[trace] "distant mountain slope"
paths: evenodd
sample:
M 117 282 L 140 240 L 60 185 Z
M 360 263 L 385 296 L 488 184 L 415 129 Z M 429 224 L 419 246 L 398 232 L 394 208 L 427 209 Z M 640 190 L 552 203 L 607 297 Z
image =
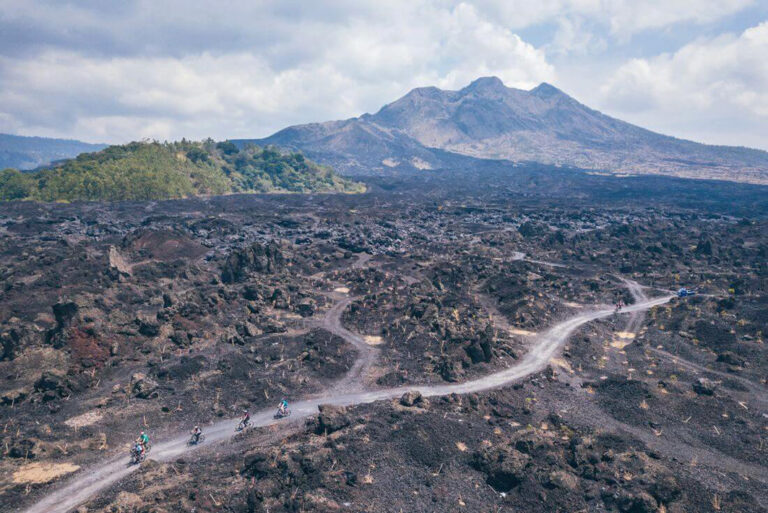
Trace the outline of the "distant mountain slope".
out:
M 103 144 L 91 144 L 75 140 L 20 136 L 5 134 L 0 134 L 0 169 L 11 168 L 24 170 L 33 169 L 60 160 L 75 157 L 81 153 L 99 151 L 107 146 Z
M 585 106 L 553 86 L 544 83 L 529 91 L 506 87 L 497 77 L 479 78 L 460 91 L 446 91 L 433 87 L 415 89 L 377 112 L 346 120 L 289 127 L 265 139 L 254 141 L 260 144 L 272 144 L 300 150 L 343 171 L 377 173 L 392 167 L 450 167 L 457 156 L 537 162 L 630 174 L 662 174 L 693 178 L 709 178 L 768 184 L 768 152 L 746 148 L 706 145 L 662 135 L 607 116 Z
M 361 192 L 365 190 L 363 185 L 339 177 L 329 168 L 317 165 L 300 154 L 293 153 L 285 154 L 274 149 L 249 146 L 240 150 L 230 142 L 217 143 L 210 140 L 202 142 L 148 143 L 135 142 L 125 145 L 111 146 L 99 152 L 83 154 L 47 169 L 26 173 L 11 169 L 0 171 L 0 200 L 30 199 L 44 201 L 105 200 L 110 201 L 178 198 L 206 194 L 222 194 L 244 192 L 277 193 L 342 192 Z

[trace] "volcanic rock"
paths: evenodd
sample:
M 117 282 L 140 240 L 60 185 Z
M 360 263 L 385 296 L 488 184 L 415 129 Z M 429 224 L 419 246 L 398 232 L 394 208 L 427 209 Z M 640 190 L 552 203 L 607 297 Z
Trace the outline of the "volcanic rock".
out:
M 716 383 L 706 378 L 699 378 L 693 383 L 692 387 L 695 392 L 700 395 L 705 395 L 710 396 L 714 395 L 714 393 L 717 387 Z
M 345 408 L 346 407 L 326 404 L 318 406 L 320 414 L 318 418 L 318 426 L 317 430 L 318 434 L 329 434 L 342 429 L 350 425 L 351 422 Z
M 507 446 L 501 448 L 486 448 L 475 453 L 473 457 L 472 464 L 474 468 L 486 474 L 488 484 L 498 491 L 507 492 L 519 484 L 525 478 L 525 469 L 531 459 L 531 457 Z
M 227 259 L 222 270 L 221 279 L 223 283 L 231 283 L 243 281 L 252 272 L 268 274 L 272 274 L 284 266 L 285 262 L 285 258 L 276 243 L 270 243 L 265 245 L 258 243 L 254 243 L 253 245 L 233 252 Z
M 402 395 L 399 401 L 402 406 L 410 407 L 423 404 L 426 400 L 419 391 L 408 391 Z
M 148 399 L 157 396 L 158 384 L 150 378 L 140 373 L 134 373 L 131 378 L 131 392 L 137 397 L 143 399 Z

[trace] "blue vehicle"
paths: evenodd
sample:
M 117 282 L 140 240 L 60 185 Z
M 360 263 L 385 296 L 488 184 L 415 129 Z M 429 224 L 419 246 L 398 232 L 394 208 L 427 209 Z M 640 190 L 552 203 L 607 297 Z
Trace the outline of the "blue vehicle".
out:
M 696 294 L 696 290 L 694 289 L 688 289 L 684 287 L 679 289 L 677 293 L 677 297 L 682 298 L 692 296 Z

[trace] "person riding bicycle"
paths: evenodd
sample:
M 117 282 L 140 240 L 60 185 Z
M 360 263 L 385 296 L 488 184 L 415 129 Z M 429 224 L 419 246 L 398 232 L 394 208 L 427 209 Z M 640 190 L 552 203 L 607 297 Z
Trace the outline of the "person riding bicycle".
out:
M 135 454 L 135 460 L 140 461 L 145 450 L 142 444 L 137 440 L 134 445 L 133 449 Z
M 279 404 L 278 409 L 278 411 L 279 415 L 283 416 L 287 414 L 288 406 L 288 402 L 284 399 L 283 398 Z
M 145 450 L 149 444 L 149 438 L 147 434 L 143 431 L 142 431 L 137 440 L 137 444 L 141 445 L 142 449 Z
M 198 443 L 202 434 L 202 430 L 196 425 L 191 432 L 191 433 L 193 437 L 194 443 Z
M 243 411 L 243 416 L 241 420 L 241 423 L 245 426 L 249 424 L 250 420 L 250 415 L 248 410 L 246 409 L 244 410 Z

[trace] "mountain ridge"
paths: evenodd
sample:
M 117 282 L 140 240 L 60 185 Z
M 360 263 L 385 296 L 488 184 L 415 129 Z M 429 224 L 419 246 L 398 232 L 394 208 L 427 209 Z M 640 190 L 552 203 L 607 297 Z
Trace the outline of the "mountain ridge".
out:
M 657 133 L 604 114 L 583 104 L 551 84 L 543 83 L 529 90 L 509 88 L 498 77 L 480 77 L 460 90 L 443 90 L 433 86 L 416 88 L 394 101 L 383 106 L 376 112 L 345 120 L 290 126 L 264 139 L 237 140 L 238 145 L 253 142 L 260 145 L 274 144 L 302 152 L 347 174 L 379 174 L 391 169 L 434 169 L 466 164 L 466 158 L 474 158 L 543 163 L 617 174 L 658 174 L 692 178 L 717 179 L 755 183 L 768 183 L 768 152 L 751 148 L 708 145 Z
M 11 168 L 23 170 L 29 170 L 48 165 L 59 160 L 73 158 L 82 153 L 98 151 L 106 148 L 107 144 L 89 143 L 73 139 L 65 139 L 30 136 L 24 136 L 0 133 L 0 169 Z

